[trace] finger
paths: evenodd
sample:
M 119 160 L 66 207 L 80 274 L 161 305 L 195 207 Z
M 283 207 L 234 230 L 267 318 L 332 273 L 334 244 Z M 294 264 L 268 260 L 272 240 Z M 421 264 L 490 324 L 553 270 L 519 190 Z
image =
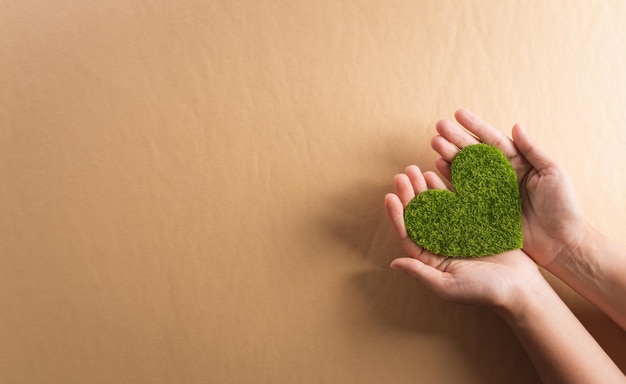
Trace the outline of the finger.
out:
M 449 120 L 445 119 L 437 122 L 436 127 L 437 132 L 450 143 L 461 149 L 471 145 L 479 143 L 478 139 L 467 131 L 456 124 Z
M 452 162 L 454 158 L 459 152 L 459 148 L 454 144 L 444 137 L 440 135 L 435 135 L 431 140 L 431 147 L 444 159 L 449 162 Z
M 404 239 L 408 236 L 405 225 L 403 215 L 403 205 L 398 196 L 392 193 L 390 193 L 385 196 L 385 206 L 387 214 L 392 224 L 395 233 L 400 240 Z
M 435 159 L 434 164 L 437 169 L 441 174 L 448 182 L 452 182 L 451 163 L 440 157 L 440 158 Z
M 428 171 L 423 174 L 427 184 L 430 189 L 434 189 L 447 190 L 447 186 L 443 180 L 435 173 L 430 171 Z
M 394 269 L 403 271 L 414 278 L 428 288 L 435 292 L 442 292 L 448 280 L 449 274 L 440 270 L 417 259 L 409 258 L 398 258 L 391 262 L 390 267 Z
M 407 254 L 412 257 L 421 257 L 428 261 L 429 257 L 435 257 L 431 254 L 426 255 L 423 248 L 414 242 L 412 240 L 408 235 L 404 221 L 403 212 L 403 207 L 399 197 L 394 194 L 390 193 L 385 196 L 385 207 L 393 228 L 394 232 L 401 243 L 402 247 Z
M 427 190 L 428 188 L 427 184 L 421 171 L 416 165 L 410 165 L 405 169 L 405 173 L 408 177 L 411 183 L 413 188 L 416 195 L 421 193 Z
M 529 163 L 536 169 L 540 171 L 544 169 L 552 167 L 555 165 L 555 161 L 532 139 L 521 125 L 515 124 L 512 131 L 512 135 L 516 146 Z
M 513 157 L 517 155 L 517 149 L 512 140 L 493 127 L 477 115 L 472 112 L 462 109 L 455 112 L 455 117 L 461 125 L 483 142 L 492 145 L 499 149 L 509 158 Z
M 399 198 L 404 208 L 406 208 L 411 200 L 415 197 L 415 193 L 412 185 L 407 175 L 405 174 L 399 174 L 394 177 L 394 182 L 395 186 L 396 194 Z

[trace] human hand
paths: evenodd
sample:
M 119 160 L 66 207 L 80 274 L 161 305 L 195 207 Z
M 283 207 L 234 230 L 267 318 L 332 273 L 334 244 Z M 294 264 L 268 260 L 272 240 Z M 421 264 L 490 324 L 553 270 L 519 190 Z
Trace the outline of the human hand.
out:
M 444 299 L 465 304 L 474 304 L 504 309 L 515 307 L 515 303 L 523 296 L 523 292 L 532 284 L 543 279 L 535 263 L 521 250 L 510 251 L 497 255 L 471 259 L 449 258 L 431 253 L 412 241 L 406 231 L 403 214 L 408 203 L 418 194 L 430 189 L 447 189 L 444 181 L 432 172 L 422 173 L 416 165 L 406 167 L 405 173 L 397 175 L 394 179 L 396 194 L 390 193 L 385 198 L 386 209 L 396 234 L 409 257 L 399 258 L 392 262 L 391 267 L 403 271 L 416 279 Z
M 435 162 L 436 167 L 446 179 L 451 180 L 450 164 L 461 148 L 481 142 L 492 145 L 501 150 L 511 163 L 517 174 L 522 202 L 522 223 L 524 243 L 524 251 L 543 267 L 547 266 L 558 256 L 562 254 L 566 255 L 580 245 L 589 229 L 576 198 L 574 186 L 565 170 L 531 139 L 518 123 L 512 129 L 513 141 L 471 112 L 466 110 L 457 110 L 455 117 L 460 126 L 450 120 L 441 120 L 435 125 L 438 133 L 431 141 L 432 148 L 441 156 Z

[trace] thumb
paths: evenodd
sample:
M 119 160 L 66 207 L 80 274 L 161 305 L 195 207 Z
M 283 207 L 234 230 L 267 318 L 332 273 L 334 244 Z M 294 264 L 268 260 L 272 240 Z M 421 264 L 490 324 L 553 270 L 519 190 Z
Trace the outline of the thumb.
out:
M 531 138 L 523 127 L 519 124 L 515 124 L 512 130 L 513 141 L 518 149 L 530 164 L 539 171 L 547 168 L 554 167 L 556 164 L 554 160 L 537 144 L 535 140 Z
M 393 269 L 400 270 L 411 276 L 428 288 L 435 292 L 441 291 L 445 283 L 444 273 L 431 266 L 428 265 L 416 259 L 407 257 L 404 257 L 393 260 L 390 266 Z

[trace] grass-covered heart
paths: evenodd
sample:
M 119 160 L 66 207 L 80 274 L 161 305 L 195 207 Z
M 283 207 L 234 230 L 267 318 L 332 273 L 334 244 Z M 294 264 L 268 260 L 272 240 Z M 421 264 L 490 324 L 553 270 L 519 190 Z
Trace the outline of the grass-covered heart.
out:
M 515 171 L 505 156 L 495 147 L 485 144 L 476 144 L 464 148 L 456 156 L 451 164 L 452 182 L 455 192 L 444 190 L 429 190 L 419 194 L 410 202 L 405 211 L 404 216 L 407 231 L 412 240 L 426 249 L 437 254 L 454 257 L 476 257 L 496 254 L 522 247 L 521 207 L 519 190 Z

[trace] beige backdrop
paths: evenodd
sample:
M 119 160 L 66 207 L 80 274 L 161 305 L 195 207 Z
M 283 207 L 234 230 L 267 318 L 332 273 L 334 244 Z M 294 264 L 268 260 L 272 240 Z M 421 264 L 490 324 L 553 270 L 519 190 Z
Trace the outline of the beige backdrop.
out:
M 539 380 L 516 339 L 499 318 L 487 310 L 449 304 L 386 265 L 401 254 L 384 216 L 382 198 L 392 187 L 392 176 L 412 162 L 431 170 L 435 155 L 428 145 L 436 121 L 462 106 L 474 110 L 506 132 L 518 120 L 571 171 L 590 221 L 612 238 L 623 239 L 626 229 L 626 8 L 624 2 L 387 0 L 383 1 L 77 0 L 0 0 L 0 382 L 9 383 L 530 383 Z M 626 370 L 626 333 L 552 278 L 554 285 L 621 367 Z

